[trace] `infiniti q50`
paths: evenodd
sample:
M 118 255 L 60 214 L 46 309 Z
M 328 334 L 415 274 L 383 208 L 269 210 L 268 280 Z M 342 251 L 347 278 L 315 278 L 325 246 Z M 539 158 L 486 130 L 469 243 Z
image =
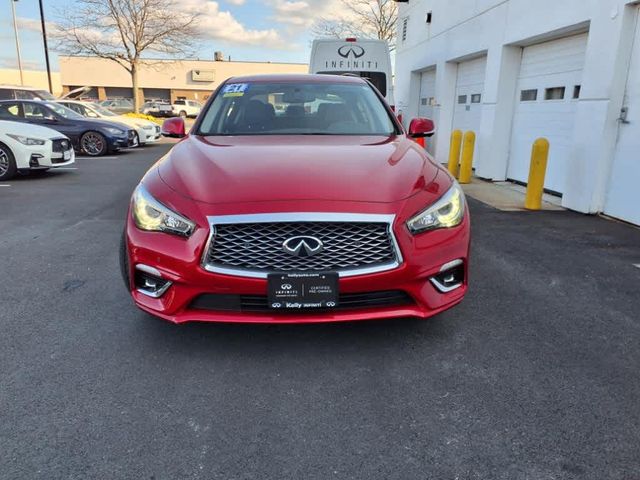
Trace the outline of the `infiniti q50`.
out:
M 133 193 L 121 247 L 121 266 L 126 284 L 138 308 L 172 322 L 203 321 L 240 322 L 323 322 L 411 317 L 428 318 L 461 302 L 467 290 L 470 222 L 465 196 L 456 181 L 413 140 L 433 134 L 434 126 L 429 119 L 414 119 L 406 132 L 378 91 L 364 79 L 330 75 L 241 76 L 225 81 L 213 95 L 186 136 L 182 118 L 166 120 L 163 134 L 183 138 L 147 172 Z

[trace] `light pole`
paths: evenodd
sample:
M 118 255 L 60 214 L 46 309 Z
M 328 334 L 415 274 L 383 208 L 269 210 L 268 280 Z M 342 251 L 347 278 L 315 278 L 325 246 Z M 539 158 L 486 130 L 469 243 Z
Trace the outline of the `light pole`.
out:
M 42 30 L 44 47 L 45 58 L 48 78 L 49 92 L 53 95 L 51 72 L 50 67 L 49 54 L 47 40 L 45 21 L 43 5 L 43 0 L 39 0 L 39 4 L 41 21 Z
M 19 69 L 20 73 L 20 79 L 21 85 L 24 85 L 24 81 L 23 74 L 21 56 L 18 32 L 16 16 L 15 7 L 15 3 L 19 0 L 10 0 L 11 5 L 12 9 L 14 30 L 16 47 L 18 64 Z

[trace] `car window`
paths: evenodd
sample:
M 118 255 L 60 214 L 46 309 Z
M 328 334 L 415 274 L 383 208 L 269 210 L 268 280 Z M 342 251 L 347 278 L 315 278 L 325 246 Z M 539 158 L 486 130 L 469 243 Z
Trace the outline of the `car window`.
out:
M 96 112 L 98 112 L 99 116 L 110 117 L 115 117 L 118 115 L 108 110 L 100 105 L 93 104 L 91 107 L 85 107 L 88 111 L 93 110 Z
M 20 104 L 16 102 L 8 102 L 0 104 L 0 118 L 7 120 L 14 120 L 22 117 L 22 113 L 21 111 Z
M 0 89 L 0 100 L 12 100 L 16 97 L 14 97 L 14 93 L 12 89 Z
M 55 116 L 51 110 L 47 108 L 42 104 L 28 102 L 23 104 L 24 113 L 24 117 L 28 119 L 35 120 L 51 120 L 55 118 Z
M 38 99 L 37 95 L 34 94 L 34 92 L 26 90 L 16 89 L 15 91 L 16 99 L 22 99 L 29 100 Z
M 223 86 L 205 112 L 198 133 L 205 135 L 390 135 L 397 131 L 389 113 L 371 86 L 367 84 L 315 82 L 303 83 L 298 81 L 277 83 L 266 82 L 232 83 Z
M 84 120 L 83 116 L 68 108 L 55 102 L 43 102 L 43 105 L 45 105 L 52 110 L 57 114 L 64 118 L 74 120 Z
M 78 104 L 72 103 L 61 103 L 61 105 L 72 110 L 77 113 L 84 116 L 85 112 L 84 107 Z

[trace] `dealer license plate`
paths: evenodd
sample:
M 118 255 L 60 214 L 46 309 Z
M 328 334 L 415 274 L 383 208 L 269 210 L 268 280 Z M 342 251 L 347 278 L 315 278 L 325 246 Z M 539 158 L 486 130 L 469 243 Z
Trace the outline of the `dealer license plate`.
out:
M 334 272 L 324 273 L 302 273 L 268 274 L 268 299 L 270 308 L 283 310 L 325 308 L 335 308 L 338 304 L 338 274 Z

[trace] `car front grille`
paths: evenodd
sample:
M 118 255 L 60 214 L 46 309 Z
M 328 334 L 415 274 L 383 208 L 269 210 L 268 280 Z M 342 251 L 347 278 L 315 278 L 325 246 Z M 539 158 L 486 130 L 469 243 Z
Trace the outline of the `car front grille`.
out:
M 55 139 L 53 140 L 52 141 L 52 152 L 57 153 L 63 153 L 71 149 L 71 144 L 69 140 L 67 139 Z
M 228 217 L 210 217 L 212 232 L 210 242 L 203 258 L 203 266 L 209 271 L 258 277 L 264 277 L 273 272 L 303 272 L 334 271 L 346 276 L 388 270 L 399 266 L 401 260 L 392 231 L 393 216 L 337 214 L 266 214 L 262 215 Z M 286 241 L 296 237 L 313 237 L 321 241 L 323 246 L 319 253 L 306 256 L 297 256 L 286 252 L 283 246 Z M 250 221 L 255 217 L 262 221 Z
M 375 291 L 377 292 L 349 293 L 340 294 L 337 307 L 329 309 L 312 309 L 304 310 L 303 313 L 310 314 L 326 311 L 340 311 L 373 308 L 389 308 L 415 305 L 414 301 L 406 292 L 400 291 Z M 189 308 L 199 310 L 243 312 L 268 313 L 272 311 L 269 307 L 267 296 L 259 295 L 202 294 L 195 298 L 191 303 Z M 300 314 L 300 310 L 277 310 L 278 315 L 290 313 Z

